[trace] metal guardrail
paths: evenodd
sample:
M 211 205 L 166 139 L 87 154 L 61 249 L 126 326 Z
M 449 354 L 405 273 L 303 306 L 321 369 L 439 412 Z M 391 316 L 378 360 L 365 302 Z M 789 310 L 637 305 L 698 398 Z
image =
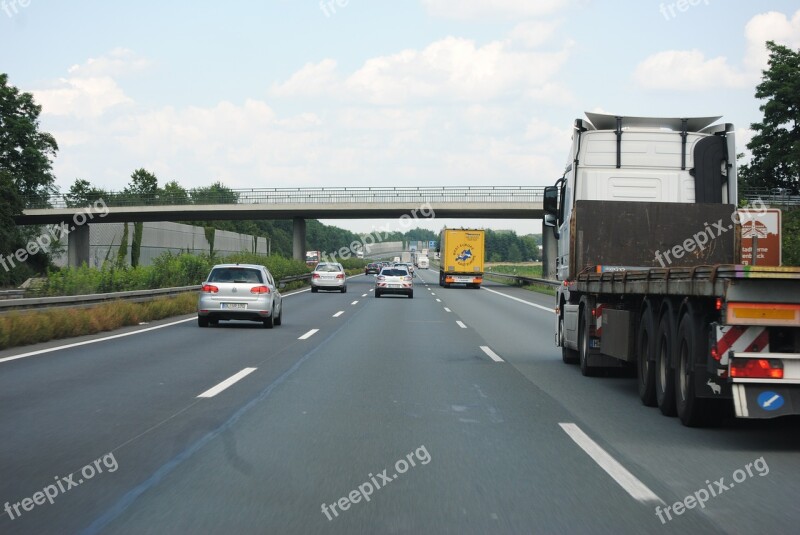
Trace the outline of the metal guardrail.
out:
M 533 278 L 529 277 L 525 277 L 514 275 L 491 272 L 484 272 L 484 275 L 494 276 L 496 277 L 513 279 L 514 281 L 518 283 L 541 284 L 556 287 L 560 286 L 561 282 L 547 279 Z
M 2 290 L 0 293 L 0 301 L 5 300 L 11 300 L 23 298 L 26 290 Z
M 783 189 L 751 188 L 742 191 L 741 194 L 743 198 L 751 202 L 759 200 L 770 206 L 800 206 L 800 195 L 793 195 L 789 190 Z
M 101 196 L 89 198 L 79 198 L 65 194 L 56 194 L 45 198 L 33 196 L 25 199 L 26 209 L 79 208 L 102 201 L 108 207 L 135 206 L 165 206 L 234 204 L 280 204 L 293 203 L 312 204 L 409 202 L 417 204 L 434 203 L 493 202 L 538 202 L 543 199 L 544 186 L 477 186 L 472 187 L 352 187 L 330 188 L 268 188 L 227 190 L 214 192 L 191 190 L 184 194 L 166 195 L 162 193 L 150 195 L 135 194 L 120 192 L 105 192 Z
M 15 311 L 67 307 L 85 307 L 119 300 L 132 301 L 146 301 L 158 298 L 172 296 L 199 290 L 201 285 L 194 285 L 190 286 L 157 289 L 68 296 L 23 298 L 0 300 L 0 314 Z M 311 279 L 311 273 L 298 275 L 288 277 L 278 280 L 279 284 Z

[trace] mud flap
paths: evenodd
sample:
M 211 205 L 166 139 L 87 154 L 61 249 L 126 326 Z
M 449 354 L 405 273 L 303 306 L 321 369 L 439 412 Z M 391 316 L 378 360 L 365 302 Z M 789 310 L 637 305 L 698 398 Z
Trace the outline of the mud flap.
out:
M 795 385 L 787 386 L 764 384 L 733 384 L 733 393 L 736 416 L 740 418 L 767 419 L 783 416 L 800 414 L 800 386 Z

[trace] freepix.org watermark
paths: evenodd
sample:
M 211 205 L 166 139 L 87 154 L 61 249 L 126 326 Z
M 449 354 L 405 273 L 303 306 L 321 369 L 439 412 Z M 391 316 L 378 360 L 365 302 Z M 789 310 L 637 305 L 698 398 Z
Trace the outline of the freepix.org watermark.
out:
M 694 7 L 702 3 L 707 6 L 710 4 L 710 0 L 679 0 L 669 3 L 660 3 L 659 10 L 666 20 L 669 21 L 677 17 L 677 12 L 682 13 L 688 11 L 690 7 Z
M 19 12 L 20 8 L 26 8 L 30 5 L 32 0 L 0 0 L 0 10 L 6 13 L 6 14 L 10 19 Z
M 47 232 L 28 242 L 26 246 L 9 255 L 0 255 L 0 265 L 7 272 L 26 261 L 29 257 L 41 252 L 48 253 L 53 244 L 68 236 L 70 232 L 94 219 L 97 214 L 101 219 L 108 214 L 109 210 L 104 200 L 100 199 L 89 206 L 74 214 L 71 226 L 64 221 L 59 225 L 46 226 Z
M 684 242 L 664 251 L 656 251 L 654 257 L 661 267 L 665 268 L 676 260 L 683 258 L 687 253 L 691 253 L 697 250 L 702 251 L 716 238 L 741 224 L 741 219 L 740 212 L 749 213 L 754 212 L 759 215 L 765 214 L 768 208 L 759 198 L 751 203 L 748 207 L 734 211 L 731 216 L 731 221 L 726 225 L 724 220 L 720 219 L 711 225 L 706 222 L 702 231 L 694 234 L 691 238 L 687 238 Z
M 351 506 L 363 500 L 369 502 L 373 493 L 377 490 L 383 488 L 416 465 L 415 459 L 423 465 L 428 464 L 431 460 L 431 456 L 423 444 L 413 452 L 398 460 L 394 464 L 395 474 L 388 474 L 389 468 L 375 475 L 369 472 L 368 479 L 346 495 L 330 504 L 322 503 L 321 510 L 328 520 L 332 521 L 341 512 L 347 511 Z
M 353 241 L 349 247 L 343 247 L 337 251 L 324 254 L 320 260 L 323 262 L 335 262 L 337 255 L 343 259 L 348 259 L 357 254 L 358 250 L 366 252 L 371 245 L 383 242 L 387 238 L 389 233 L 397 229 L 391 228 L 389 223 L 369 234 L 362 236 L 360 241 Z M 424 203 L 418 208 L 413 209 L 409 214 L 404 214 L 398 219 L 400 228 L 408 230 L 414 222 L 420 218 L 429 219 L 435 219 L 436 215 L 434 210 L 430 204 Z
M 103 473 L 104 466 L 110 474 L 118 470 L 118 464 L 112 452 L 108 453 L 88 464 L 81 469 L 79 473 L 72 473 L 62 477 L 54 477 L 55 483 L 43 487 L 41 491 L 36 492 L 32 495 L 14 503 L 6 502 L 4 506 L 5 511 L 13 521 L 18 518 L 24 513 L 31 511 L 38 505 L 44 505 L 47 501 L 52 505 L 58 496 L 65 493 L 98 475 Z
M 329 18 L 337 13 L 336 7 L 343 8 L 348 6 L 350 0 L 320 0 L 320 8 L 325 15 L 325 16 Z
M 769 468 L 763 456 L 747 464 L 742 468 L 735 470 L 732 475 L 733 482 L 727 483 L 724 477 L 713 482 L 706 480 L 707 487 L 702 488 L 680 501 L 666 507 L 656 506 L 655 513 L 663 525 L 673 519 L 672 515 L 679 516 L 688 510 L 698 507 L 705 508 L 708 501 L 733 488 L 736 483 L 742 483 L 755 476 L 753 469 L 761 478 L 769 473 Z

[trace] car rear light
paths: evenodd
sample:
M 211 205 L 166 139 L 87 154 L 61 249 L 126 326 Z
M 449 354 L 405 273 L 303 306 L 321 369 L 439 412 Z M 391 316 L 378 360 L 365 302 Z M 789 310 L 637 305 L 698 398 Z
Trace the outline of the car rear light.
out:
M 218 293 L 220 289 L 216 286 L 208 284 L 204 284 L 202 288 L 202 292 L 207 293 Z
M 345 277 L 345 275 L 343 274 L 339 274 L 335 277 L 338 279 L 344 279 Z
M 270 293 L 270 289 L 266 286 L 261 285 L 263 286 L 256 286 L 251 288 L 250 292 L 253 294 L 266 294 Z
M 380 274 L 377 278 L 378 281 L 383 281 L 387 278 L 385 276 L 381 275 Z
M 405 281 L 411 281 L 412 279 L 412 277 L 410 276 L 404 276 L 403 279 Z
M 780 360 L 772 359 L 757 359 L 735 358 L 731 361 L 730 370 L 730 376 L 734 378 L 757 378 L 782 379 L 784 375 L 783 364 Z
M 312 273 L 312 278 L 315 279 L 321 278 L 319 277 L 321 276 L 317 273 Z

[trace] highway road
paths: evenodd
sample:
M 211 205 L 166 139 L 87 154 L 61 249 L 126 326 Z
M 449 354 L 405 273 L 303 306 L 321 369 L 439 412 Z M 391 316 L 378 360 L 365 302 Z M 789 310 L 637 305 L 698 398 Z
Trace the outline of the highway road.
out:
M 690 429 L 639 403 L 634 381 L 623 372 L 592 379 L 582 377 L 577 367 L 565 365 L 553 343 L 552 298 L 491 283 L 480 290 L 438 287 L 436 273 L 426 270 L 416 279 L 414 300 L 399 296 L 373 298 L 373 277 L 353 277 L 346 294 L 298 292 L 285 297 L 284 325 L 268 330 L 246 322 L 200 330 L 194 317 L 182 317 L 105 334 L 0 352 L 0 533 L 615 533 L 791 533 L 800 521 L 800 430 L 797 419 L 753 422 L 731 420 L 712 429 Z

